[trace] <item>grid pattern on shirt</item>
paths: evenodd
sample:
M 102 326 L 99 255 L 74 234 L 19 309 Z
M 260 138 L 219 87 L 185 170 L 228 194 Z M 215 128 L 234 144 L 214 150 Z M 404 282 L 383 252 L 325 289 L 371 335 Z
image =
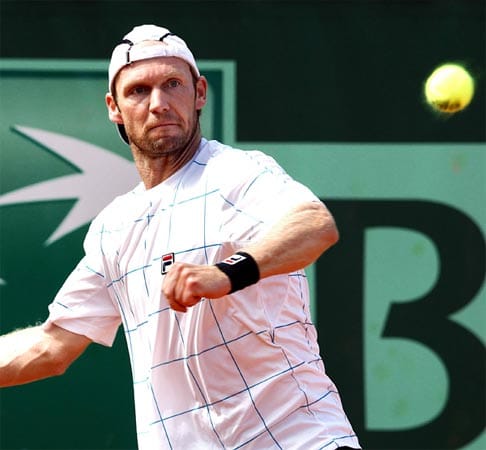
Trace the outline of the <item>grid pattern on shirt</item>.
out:
M 160 266 L 162 255 L 173 251 L 176 260 L 202 264 L 216 263 L 225 254 L 228 242 L 236 242 L 237 246 L 256 238 L 273 222 L 284 197 L 289 203 L 313 199 L 305 190 L 301 191 L 274 161 L 264 155 L 236 151 L 229 156 L 222 146 L 205 142 L 194 161 L 167 183 L 154 190 L 125 196 L 109 214 L 102 215 L 90 232 L 87 246 L 92 242 L 104 264 L 90 269 L 91 273 L 103 276 L 112 300 L 117 306 L 124 326 L 132 367 L 140 448 L 252 448 L 288 448 L 288 433 L 282 425 L 287 417 L 313 416 L 313 425 L 299 432 L 309 440 L 316 433 L 315 448 L 324 448 L 353 432 L 340 408 L 339 396 L 334 386 L 324 373 L 318 350 L 315 328 L 310 320 L 306 280 L 303 272 L 268 279 L 224 299 L 204 300 L 184 314 L 171 311 L 160 292 L 162 281 Z M 331 427 L 325 424 L 327 410 L 335 423 Z M 315 422 L 321 423 L 325 432 L 317 432 Z M 228 162 L 237 165 L 229 171 Z M 336 422 L 336 414 L 343 417 Z

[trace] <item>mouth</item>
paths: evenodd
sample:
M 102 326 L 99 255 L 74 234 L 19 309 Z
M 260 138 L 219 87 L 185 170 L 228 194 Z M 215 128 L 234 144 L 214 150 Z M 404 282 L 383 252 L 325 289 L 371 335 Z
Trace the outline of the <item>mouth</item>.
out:
M 168 133 L 172 133 L 174 129 L 178 128 L 178 124 L 174 122 L 164 122 L 162 123 L 154 124 L 147 128 L 148 132 L 151 133 L 161 133 L 163 134 Z
M 166 127 L 178 126 L 178 124 L 174 122 L 163 122 L 165 123 L 161 123 L 155 124 L 149 127 L 149 129 L 165 128 Z

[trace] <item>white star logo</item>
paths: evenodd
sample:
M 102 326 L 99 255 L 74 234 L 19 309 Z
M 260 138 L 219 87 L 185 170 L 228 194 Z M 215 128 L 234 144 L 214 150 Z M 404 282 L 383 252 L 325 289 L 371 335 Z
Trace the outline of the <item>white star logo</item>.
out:
M 66 199 L 78 199 L 64 219 L 45 242 L 46 247 L 76 229 L 90 222 L 114 197 L 130 190 L 140 181 L 134 163 L 123 158 L 103 148 L 78 139 L 49 131 L 21 126 L 13 126 L 14 130 L 53 152 L 79 169 L 80 173 L 65 176 L 34 184 L 5 194 L 0 196 L 0 206 L 30 202 L 37 202 Z

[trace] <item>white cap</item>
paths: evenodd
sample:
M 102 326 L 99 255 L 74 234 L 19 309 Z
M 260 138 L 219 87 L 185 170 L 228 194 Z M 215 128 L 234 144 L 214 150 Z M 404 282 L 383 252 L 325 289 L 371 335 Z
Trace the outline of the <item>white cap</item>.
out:
M 193 55 L 183 40 L 169 31 L 168 29 L 152 25 L 142 25 L 136 27 L 124 37 L 123 41 L 114 48 L 109 67 L 109 91 L 112 92 L 112 84 L 116 76 L 123 67 L 133 62 L 158 57 L 177 57 L 187 62 L 198 77 L 200 74 Z M 160 42 L 160 45 L 139 46 L 135 45 L 145 41 L 153 41 Z

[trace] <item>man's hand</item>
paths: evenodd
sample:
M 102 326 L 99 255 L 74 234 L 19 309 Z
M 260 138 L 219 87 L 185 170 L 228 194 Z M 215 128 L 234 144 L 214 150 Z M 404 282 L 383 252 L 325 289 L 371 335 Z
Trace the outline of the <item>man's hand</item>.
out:
M 176 311 L 182 312 L 186 312 L 188 307 L 195 306 L 203 297 L 212 299 L 221 297 L 229 293 L 231 289 L 231 284 L 229 278 L 215 266 L 197 265 L 182 263 L 176 263 L 172 265 L 163 282 L 162 291 L 169 303 L 170 307 Z

